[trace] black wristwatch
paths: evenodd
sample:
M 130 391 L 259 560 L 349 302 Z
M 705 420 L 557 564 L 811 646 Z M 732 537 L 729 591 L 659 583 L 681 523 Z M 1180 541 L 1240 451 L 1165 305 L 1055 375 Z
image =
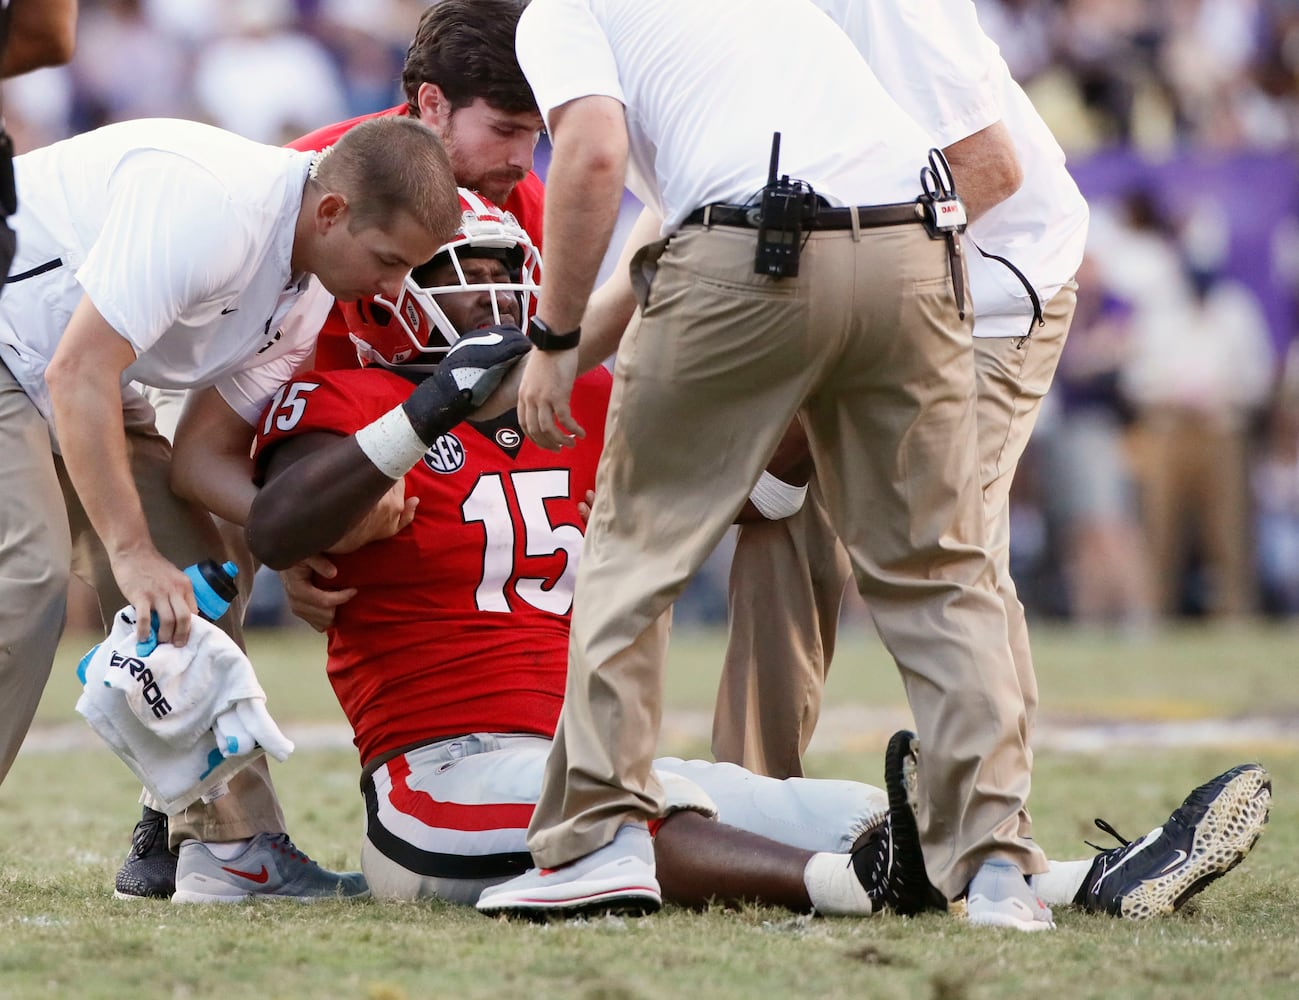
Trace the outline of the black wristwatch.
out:
M 529 320 L 528 329 L 528 337 L 537 349 L 544 352 L 555 352 L 569 350 L 578 347 L 580 340 L 580 326 L 567 333 L 559 334 L 541 319 L 534 317 Z

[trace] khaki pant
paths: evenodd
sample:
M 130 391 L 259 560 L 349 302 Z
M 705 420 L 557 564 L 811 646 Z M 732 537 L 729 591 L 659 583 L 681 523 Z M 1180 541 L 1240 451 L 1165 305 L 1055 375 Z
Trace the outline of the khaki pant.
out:
M 1207 611 L 1214 616 L 1226 618 L 1246 616 L 1258 611 L 1250 515 L 1252 508 L 1248 479 L 1248 439 L 1239 417 L 1196 413 L 1173 407 L 1141 413 L 1138 438 L 1140 453 L 1138 474 L 1141 486 L 1142 518 L 1149 544 L 1156 596 L 1160 613 L 1172 617 L 1179 612 L 1183 581 L 1193 546 L 1197 543 L 1208 578 Z
M 984 860 L 1007 858 L 1028 873 L 1046 870 L 1042 853 L 1023 837 L 1030 780 L 1025 710 L 987 552 L 975 453 L 975 376 L 969 325 L 957 319 L 943 245 L 916 225 L 861 232 L 815 232 L 806 240 L 800 277 L 776 282 L 753 275 L 754 233 L 742 230 L 690 228 L 641 250 L 631 269 L 647 296 L 619 351 L 610 419 L 575 596 L 566 698 L 528 844 L 537 863 L 551 868 L 610 843 L 620 825 L 660 815 L 664 796 L 649 770 L 659 729 L 668 609 L 725 532 L 792 418 L 803 409 L 827 510 L 881 634 L 900 669 L 923 744 L 921 787 L 930 800 L 921 818 L 922 843 L 933 882 L 954 898 Z
M 63 628 L 70 571 L 95 588 L 105 624 L 125 603 L 102 545 L 94 533 L 59 456 L 52 451 L 48 425 L 7 368 L 0 363 L 0 781 L 8 771 L 27 732 L 45 686 Z M 225 549 L 210 516 L 198 506 L 177 498 L 168 487 L 171 446 L 154 428 L 152 408 L 130 393 L 124 411 L 129 461 L 156 547 L 180 567 L 204 558 L 225 558 Z M 208 841 L 237 839 L 263 832 L 283 832 L 283 819 L 263 760 L 241 771 L 229 784 L 231 793 L 209 805 L 198 803 L 173 820 L 171 834 L 173 846 L 186 836 Z M 243 600 L 237 600 L 219 624 L 242 645 Z
M 851 572 L 847 555 L 834 533 L 814 475 L 805 508 L 789 519 L 745 524 L 739 528 L 730 577 L 730 630 L 714 721 L 712 748 L 715 757 L 776 778 L 802 775 L 802 760 L 819 716 L 824 685 L 836 640 L 842 594 Z M 983 490 L 987 542 L 1007 618 L 1011 649 L 1024 698 L 1031 736 L 1037 705 L 1037 688 L 1023 607 L 1010 574 L 1010 491 L 1016 466 L 1024 452 L 1063 348 L 1076 304 L 1076 285 L 1069 283 L 1046 304 L 1044 323 L 1029 339 L 975 338 L 979 475 Z

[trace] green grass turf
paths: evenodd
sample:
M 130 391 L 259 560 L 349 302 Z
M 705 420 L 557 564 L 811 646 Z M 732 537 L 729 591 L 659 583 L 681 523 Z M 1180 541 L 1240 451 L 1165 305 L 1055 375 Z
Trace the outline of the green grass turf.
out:
M 1299 785 L 1299 742 L 1038 754 L 1032 803 L 1038 839 L 1055 859 L 1090 856 L 1083 837 L 1101 842 L 1090 820 L 1102 815 L 1131 838 L 1162 821 L 1192 786 L 1239 761 L 1259 758 L 1273 773 L 1275 798 L 1271 823 L 1250 859 L 1171 918 L 1141 924 L 1061 910 L 1056 934 L 1032 936 L 970 928 L 944 916 L 813 921 L 762 908 L 697 914 L 670 907 L 652 918 L 538 926 L 504 924 L 444 904 L 262 904 L 224 909 L 112 900 L 110 885 L 137 815 L 135 780 L 111 752 L 99 747 L 22 754 L 0 792 L 0 998 L 73 997 L 365 998 L 474 997 L 656 998 L 661 997 L 854 997 L 958 1000 L 1040 995 L 1068 998 L 1299 997 L 1299 807 L 1290 791 Z M 1048 630 L 1036 635 L 1045 710 L 1069 717 L 1163 718 L 1270 713 L 1293 718 L 1299 698 L 1299 644 L 1292 630 L 1179 631 L 1136 647 Z M 358 865 L 361 817 L 356 758 L 350 748 L 303 749 L 274 771 L 294 838 L 322 863 L 338 868 Z M 274 713 L 287 728 L 342 719 L 320 674 L 321 639 L 308 631 L 257 634 L 251 646 Z M 890 666 L 871 639 L 847 636 L 828 701 L 902 707 L 901 690 Z M 668 703 L 704 714 L 711 705 L 720 640 L 715 634 L 676 635 Z M 39 715 L 42 732 L 75 731 L 73 664 L 89 643 L 71 637 Z M 878 780 L 881 743 L 817 752 L 808 761 L 812 774 Z M 696 732 L 671 751 L 701 753 L 707 745 Z

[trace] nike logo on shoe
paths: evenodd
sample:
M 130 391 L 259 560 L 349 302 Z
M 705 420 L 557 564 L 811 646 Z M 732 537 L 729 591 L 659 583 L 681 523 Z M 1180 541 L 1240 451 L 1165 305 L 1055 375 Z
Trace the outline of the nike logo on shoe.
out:
M 1186 850 L 1177 849 L 1174 858 L 1157 874 L 1162 875 L 1176 868 L 1185 862 L 1188 856 Z
M 247 879 L 258 884 L 265 884 L 269 878 L 269 873 L 264 863 L 256 874 L 225 866 L 222 866 L 222 870 L 234 875 Z

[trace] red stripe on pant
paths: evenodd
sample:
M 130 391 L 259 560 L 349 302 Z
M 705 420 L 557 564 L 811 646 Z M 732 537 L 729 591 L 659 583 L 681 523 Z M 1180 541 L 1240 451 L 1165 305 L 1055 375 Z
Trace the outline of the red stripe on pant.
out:
M 502 829 L 527 829 L 535 808 L 535 803 L 499 803 L 467 804 L 438 801 L 426 792 L 410 788 L 408 781 L 411 771 L 407 758 L 403 755 L 391 760 L 386 764 L 392 784 L 390 802 L 399 812 L 412 817 L 431 827 L 471 832 Z

